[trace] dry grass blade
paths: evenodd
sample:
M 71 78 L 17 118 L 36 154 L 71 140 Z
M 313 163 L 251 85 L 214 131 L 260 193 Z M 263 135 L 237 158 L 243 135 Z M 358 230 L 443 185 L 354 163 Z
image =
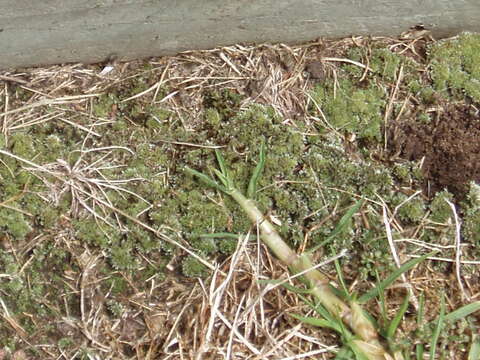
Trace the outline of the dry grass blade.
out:
M 39 107 L 55 105 L 72 103 L 74 102 L 83 101 L 90 98 L 99 96 L 99 94 L 86 94 L 84 95 L 67 96 L 51 99 L 44 99 L 32 104 L 26 105 L 25 106 L 10 110 L 0 113 L 0 116 L 10 115 Z
M 451 209 L 454 216 L 455 224 L 455 271 L 456 277 L 461 293 L 462 298 L 466 300 L 470 301 L 470 298 L 465 291 L 462 280 L 461 273 L 461 238 L 460 221 L 458 217 L 456 209 L 454 204 L 448 200 L 446 200 Z

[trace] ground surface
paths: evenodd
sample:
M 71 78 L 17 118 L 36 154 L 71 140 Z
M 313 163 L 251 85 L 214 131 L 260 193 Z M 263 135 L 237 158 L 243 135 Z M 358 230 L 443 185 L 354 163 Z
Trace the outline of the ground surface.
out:
M 295 294 L 258 280 L 285 278 L 286 271 L 252 236 L 248 242 L 238 235 L 256 231 L 231 199 L 206 187 L 184 171 L 185 166 L 209 173 L 216 164 L 213 148 L 221 148 L 238 187 L 245 191 L 263 141 L 267 147 L 267 161 L 254 200 L 277 226 L 280 233 L 299 253 L 322 243 L 314 255 L 318 262 L 339 254 L 344 278 L 353 292 L 361 294 L 407 260 L 437 250 L 385 292 L 385 318 L 393 318 L 409 287 L 413 295 L 397 341 L 406 352 L 414 351 L 414 343 L 425 343 L 427 351 L 433 330 L 427 323 L 439 315 L 440 298 L 445 295 L 448 312 L 479 300 L 480 198 L 480 37 L 470 34 L 438 42 L 411 34 L 402 39 L 362 38 L 317 42 L 294 47 L 282 45 L 238 46 L 137 62 L 113 64 L 113 70 L 105 74 L 104 65 L 66 65 L 0 74 L 0 101 L 2 133 L 0 137 L 0 303 L 3 322 L 0 326 L 0 359 L 87 359 L 91 358 L 186 359 L 280 359 L 303 355 L 307 358 L 332 358 L 341 343 L 332 332 L 302 325 L 288 314 L 309 311 Z M 438 342 L 438 357 L 455 359 L 464 357 L 479 326 L 478 313 L 445 327 Z M 343 231 L 325 243 L 343 214 L 362 196 L 366 201 Z M 383 323 L 380 303 L 371 300 L 367 308 Z M 321 269 L 334 280 L 339 280 L 331 262 Z M 418 314 L 424 303 L 424 319 Z

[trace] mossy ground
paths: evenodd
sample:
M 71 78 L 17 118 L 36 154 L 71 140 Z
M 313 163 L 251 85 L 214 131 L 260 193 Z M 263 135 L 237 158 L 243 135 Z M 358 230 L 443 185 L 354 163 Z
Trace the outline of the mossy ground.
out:
M 227 235 L 208 239 L 201 235 L 217 233 L 246 234 L 252 226 L 233 200 L 206 188 L 182 170 L 187 166 L 207 173 L 216 166 L 212 146 L 220 146 L 238 187 L 245 191 L 263 141 L 267 147 L 267 162 L 255 196 L 260 209 L 277 221 L 280 234 L 295 248 L 306 249 L 323 243 L 318 258 L 334 255 L 346 248 L 350 257 L 342 259 L 346 280 L 357 283 L 355 290 L 360 292 L 396 268 L 386 236 L 381 206 L 387 207 L 397 248 L 403 260 L 434 248 L 442 249 L 441 258 L 454 259 L 455 224 L 452 209 L 445 200 L 456 201 L 448 189 L 429 197 L 422 194 L 424 179 L 420 162 L 393 156 L 385 137 L 391 121 L 430 122 L 430 107 L 459 101 L 479 107 L 480 39 L 477 35 L 463 35 L 458 39 L 428 44 L 426 57 L 405 48 L 403 53 L 390 44 L 366 40 L 359 46 L 351 44 L 337 48 L 340 56 L 369 65 L 369 71 L 351 63 L 328 63 L 330 75 L 320 81 L 306 78 L 305 112 L 288 117 L 277 106 L 249 98 L 251 82 L 240 88 L 221 84 L 212 79 L 195 88 L 195 97 L 184 88 L 190 83 L 167 82 L 150 89 L 158 82 L 168 59 L 134 64 L 118 81 L 98 80 L 93 66 L 81 85 L 61 89 L 52 96 L 95 93 L 101 94 L 64 105 L 39 106 L 26 114 L 6 113 L 0 148 L 16 156 L 0 155 L 0 265 L 3 275 L 0 287 L 2 303 L 10 321 L 0 326 L 0 345 L 12 353 L 21 348 L 36 357 L 58 356 L 61 352 L 81 358 L 107 348 L 115 335 L 125 343 L 112 351 L 120 357 L 138 352 L 126 333 L 140 331 L 146 321 L 126 329 L 114 330 L 100 345 L 93 340 L 91 320 L 103 324 L 131 317 L 146 304 L 164 302 L 167 297 L 164 286 L 174 276 L 175 297 L 183 298 L 199 276 L 207 281 L 212 272 L 199 261 L 137 223 L 142 222 L 212 262 L 228 257 L 236 248 L 237 240 Z M 453 309 L 462 303 L 456 283 L 451 281 L 452 262 L 433 261 L 419 268 L 415 284 L 416 292 L 425 294 L 432 318 L 438 313 L 438 298 L 445 291 Z M 457 204 L 458 214 L 463 217 L 463 258 L 478 259 L 480 246 L 480 222 L 478 178 L 472 178 L 468 194 Z M 478 327 L 478 319 L 471 317 L 461 326 L 445 331 L 439 347 L 442 356 L 461 356 Z M 0 109 L 15 108 L 36 102 L 39 94 L 20 84 L 8 83 L 3 90 Z M 360 197 L 367 201 L 342 233 L 328 243 L 324 243 L 344 212 Z M 428 335 L 426 329 L 405 326 L 405 347 Z M 476 265 L 462 266 L 472 294 L 478 294 Z M 32 86 L 42 90 L 42 84 L 34 82 L 36 72 L 32 72 Z M 393 304 L 404 293 L 392 291 Z M 192 64 L 178 71 L 196 72 Z M 44 349 L 37 344 L 50 344 L 52 348 Z M 145 91 L 146 95 L 124 101 Z M 136 346 L 148 348 L 153 341 Z M 50 117 L 49 121 L 28 121 Z

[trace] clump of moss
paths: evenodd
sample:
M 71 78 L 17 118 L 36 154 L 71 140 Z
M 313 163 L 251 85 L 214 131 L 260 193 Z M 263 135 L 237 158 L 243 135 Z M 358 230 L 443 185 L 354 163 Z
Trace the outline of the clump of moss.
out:
M 212 115 L 216 114 L 220 120 L 225 120 L 236 115 L 240 106 L 241 96 L 237 93 L 229 89 L 225 89 L 220 91 L 216 90 L 208 90 L 204 92 L 203 99 L 203 106 L 207 109 L 206 116 L 207 120 L 212 120 Z
M 188 256 L 182 260 L 182 271 L 185 276 L 190 277 L 204 277 L 208 275 L 208 270 L 205 265 L 203 265 L 200 261 L 195 258 L 191 256 Z
M 425 214 L 426 207 L 425 203 L 421 197 L 416 197 L 411 199 L 405 194 L 398 193 L 394 195 L 395 200 L 391 205 L 399 206 L 398 211 L 398 215 L 401 220 L 407 223 L 418 223 L 421 221 Z
M 16 239 L 23 239 L 32 229 L 31 225 L 27 221 L 22 213 L 13 209 L 11 209 L 0 207 L 0 229 L 7 232 L 11 235 Z M 9 206 L 15 206 L 15 203 L 10 203 Z
M 10 142 L 12 151 L 14 154 L 26 159 L 32 159 L 36 153 L 34 147 L 34 139 L 29 133 L 25 132 L 20 132 L 13 134 L 10 138 Z
M 372 83 L 366 86 L 359 86 L 354 80 L 347 78 L 340 78 L 336 84 L 332 81 L 330 81 L 321 86 L 317 85 L 313 91 L 312 95 L 313 99 L 317 102 L 332 126 L 339 131 L 353 133 L 362 139 L 380 141 L 382 137 L 381 128 L 383 118 L 382 113 L 386 103 L 384 91 L 377 85 Z M 320 117 L 315 107 L 312 107 L 312 112 Z
M 94 102 L 92 110 L 94 115 L 101 118 L 105 118 L 109 116 L 112 112 L 114 110 L 114 106 L 116 106 L 120 101 L 117 96 L 111 93 L 109 93 L 99 97 L 96 102 Z
M 466 238 L 473 244 L 475 249 L 480 249 L 480 186 L 477 184 L 472 182 L 470 185 L 470 190 L 468 194 L 466 202 L 464 204 L 464 214 L 463 219 L 464 223 L 463 232 Z
M 118 242 L 118 233 L 111 234 L 112 230 L 105 225 L 94 220 L 88 219 L 79 219 L 74 221 L 73 222 L 73 226 L 76 231 L 76 237 L 80 240 L 88 243 L 94 245 L 98 246 L 102 248 L 108 248 L 112 244 L 112 235 L 115 240 L 113 242 Z
M 392 189 L 393 181 L 391 173 L 387 168 L 380 164 L 371 163 L 361 159 L 351 159 L 348 155 L 338 139 L 337 140 L 327 137 L 323 142 L 311 147 L 307 153 L 307 161 L 311 168 L 315 173 L 322 186 L 340 189 L 343 191 L 331 191 L 323 194 L 328 203 L 334 203 L 341 199 L 340 205 L 345 205 L 344 201 L 351 199 L 351 194 L 361 194 L 368 197 L 376 195 L 388 196 Z
M 139 265 L 136 257 L 134 253 L 134 247 L 130 239 L 125 239 L 121 244 L 116 244 L 109 249 L 109 258 L 110 262 L 114 269 L 119 270 L 132 270 L 137 269 Z
M 453 195 L 446 190 L 436 193 L 429 207 L 431 212 L 430 219 L 435 222 L 441 223 L 445 223 L 452 218 L 452 210 L 450 206 L 447 201 L 453 201 Z
M 431 66 L 431 74 L 434 88 L 447 96 L 452 95 L 458 99 L 463 99 L 465 94 L 477 102 L 480 102 L 480 35 L 476 34 L 465 33 L 456 38 L 438 42 L 433 44 L 429 50 L 429 58 Z
M 407 61 L 405 57 L 398 55 L 387 49 L 383 48 L 379 49 L 374 49 L 371 54 L 370 59 L 369 65 L 374 72 L 379 75 L 385 80 L 392 82 L 395 81 L 396 77 L 401 65 Z
M 62 249 L 58 248 L 51 242 L 47 240 L 36 245 L 27 258 L 18 252 L 15 257 L 6 251 L 0 249 L 0 266 L 9 277 L 0 283 L 0 290 L 3 294 L 2 298 L 12 315 L 29 334 L 38 333 L 39 327 L 38 323 L 46 322 L 53 317 L 58 315 L 57 310 L 64 304 L 63 300 L 70 301 L 73 294 L 66 294 L 64 279 L 58 276 L 68 269 L 70 271 L 79 271 L 76 267 L 70 263 L 68 254 Z M 28 266 L 23 265 L 28 261 Z M 33 320 L 32 316 L 39 321 Z M 67 288 L 70 293 L 71 288 Z

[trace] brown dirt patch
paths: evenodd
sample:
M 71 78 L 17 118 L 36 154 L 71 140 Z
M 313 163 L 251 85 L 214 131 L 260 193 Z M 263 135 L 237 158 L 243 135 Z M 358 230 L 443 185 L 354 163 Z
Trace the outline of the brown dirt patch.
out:
M 412 161 L 419 161 L 423 159 L 422 170 L 425 180 L 423 185 L 425 194 L 430 197 L 437 192 L 446 188 L 456 196 L 457 200 L 462 200 L 465 196 L 470 181 L 480 182 L 480 111 L 474 105 L 456 104 L 447 106 L 437 113 L 434 120 L 427 123 L 422 123 L 411 121 L 392 125 L 390 129 L 390 147 L 391 153 L 404 159 Z

